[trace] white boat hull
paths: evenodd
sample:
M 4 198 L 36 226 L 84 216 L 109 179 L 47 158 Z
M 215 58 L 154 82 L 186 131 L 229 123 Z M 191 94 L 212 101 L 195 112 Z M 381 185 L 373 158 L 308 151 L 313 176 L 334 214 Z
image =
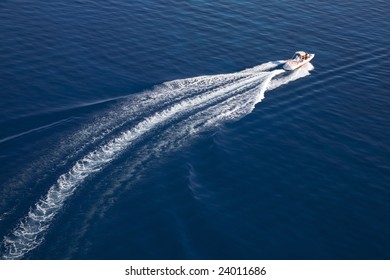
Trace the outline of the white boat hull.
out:
M 309 62 L 314 58 L 315 54 L 309 54 L 308 58 L 307 58 L 303 60 L 292 60 L 294 59 L 286 60 L 288 61 L 284 64 L 283 69 L 290 71 L 294 70 Z

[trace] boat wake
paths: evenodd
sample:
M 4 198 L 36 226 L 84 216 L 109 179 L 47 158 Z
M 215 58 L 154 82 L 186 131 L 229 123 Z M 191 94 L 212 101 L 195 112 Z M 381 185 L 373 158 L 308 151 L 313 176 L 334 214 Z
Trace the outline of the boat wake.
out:
M 206 76 L 176 80 L 164 83 L 149 91 L 128 97 L 121 105 L 110 112 L 108 120 L 102 120 L 90 126 L 80 133 L 84 134 L 88 131 L 98 131 L 102 140 L 97 144 L 92 139 L 89 145 L 89 151 L 72 162 L 68 171 L 59 176 L 57 180 L 40 199 L 30 209 L 26 216 L 22 217 L 14 229 L 4 237 L 1 245 L 2 259 L 20 259 L 42 243 L 49 227 L 66 202 L 84 182 L 88 178 L 98 173 L 131 147 L 137 145 L 131 159 L 134 163 L 143 161 L 147 154 L 159 154 L 182 147 L 191 138 L 226 121 L 239 119 L 253 111 L 255 105 L 263 99 L 266 91 L 277 88 L 294 80 L 307 76 L 313 68 L 310 63 L 286 75 L 285 71 L 276 67 L 285 61 L 276 61 L 262 64 L 258 66 L 236 73 Z M 157 133 L 159 135 L 152 141 L 141 142 Z

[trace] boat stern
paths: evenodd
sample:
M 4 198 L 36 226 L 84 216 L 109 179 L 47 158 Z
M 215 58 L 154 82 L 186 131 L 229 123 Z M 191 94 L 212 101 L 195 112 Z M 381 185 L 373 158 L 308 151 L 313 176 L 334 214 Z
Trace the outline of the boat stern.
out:
M 283 65 L 283 69 L 289 71 L 291 71 L 295 69 L 296 68 L 294 64 L 293 65 L 293 61 L 288 61 Z

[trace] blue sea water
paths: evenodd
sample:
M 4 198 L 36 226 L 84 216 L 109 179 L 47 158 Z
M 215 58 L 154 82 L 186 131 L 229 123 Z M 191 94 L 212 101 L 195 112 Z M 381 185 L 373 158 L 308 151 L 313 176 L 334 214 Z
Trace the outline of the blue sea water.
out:
M 389 60 L 390 30 L 388 1 L 256 1 L 252 0 L 182 1 L 137 0 L 83 1 L 8 0 L 0 2 L 0 258 L 9 259 L 390 259 L 390 64 Z M 292 72 L 282 70 L 281 64 L 298 49 L 317 54 L 312 63 Z

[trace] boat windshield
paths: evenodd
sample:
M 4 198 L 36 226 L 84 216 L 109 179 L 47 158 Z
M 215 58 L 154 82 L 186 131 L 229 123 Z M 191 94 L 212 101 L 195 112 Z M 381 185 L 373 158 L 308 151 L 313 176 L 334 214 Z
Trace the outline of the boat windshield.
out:
M 297 53 L 295 54 L 294 55 L 292 59 L 295 60 L 301 60 L 302 58 L 301 54 Z

